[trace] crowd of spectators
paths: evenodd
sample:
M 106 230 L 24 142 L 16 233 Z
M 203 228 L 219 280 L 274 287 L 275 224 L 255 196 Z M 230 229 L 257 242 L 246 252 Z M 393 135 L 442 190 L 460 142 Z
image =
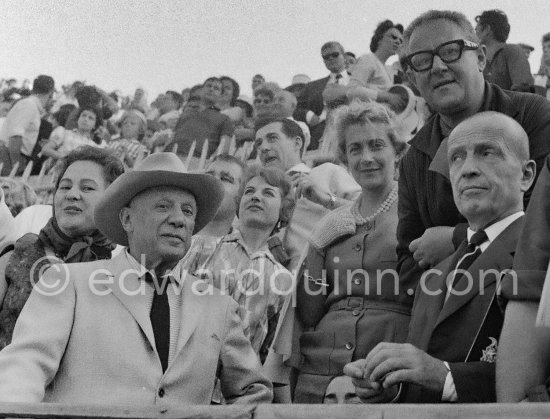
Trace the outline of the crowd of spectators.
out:
M 1 80 L 0 93 L 0 401 L 166 405 L 252 403 L 393 403 L 550 401 L 545 382 L 550 376 L 550 289 L 548 271 L 550 252 L 550 141 L 550 32 L 542 37 L 543 57 L 535 75 L 527 62 L 533 46 L 507 43 L 511 23 L 501 10 L 484 10 L 472 23 L 460 12 L 431 10 L 415 18 L 407 27 L 387 19 L 374 28 L 368 54 L 354 54 L 337 41 L 326 41 L 319 51 L 328 75 L 315 81 L 299 73 L 285 89 L 258 73 L 251 78 L 253 97 L 242 96 L 239 82 L 228 76 L 208 76 L 201 85 L 163 92 L 151 101 L 142 86 L 129 97 L 78 81 L 58 89 L 52 76 L 39 75 L 33 81 Z

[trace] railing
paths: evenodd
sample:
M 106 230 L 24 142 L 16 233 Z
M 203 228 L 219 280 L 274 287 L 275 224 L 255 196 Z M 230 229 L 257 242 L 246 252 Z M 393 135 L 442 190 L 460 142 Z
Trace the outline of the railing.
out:
M 469 404 L 457 405 L 445 404 L 423 405 L 285 405 L 280 404 L 215 406 L 189 406 L 179 409 L 168 409 L 154 406 L 140 408 L 116 406 L 82 405 L 74 405 L 39 403 L 34 404 L 0 403 L 0 417 L 27 418 L 118 418 L 247 418 L 276 419 L 291 418 L 314 419 L 323 418 L 346 419 L 351 418 L 382 419 L 451 418 L 493 418 L 497 419 L 526 418 L 550 418 L 550 403 L 490 404 Z

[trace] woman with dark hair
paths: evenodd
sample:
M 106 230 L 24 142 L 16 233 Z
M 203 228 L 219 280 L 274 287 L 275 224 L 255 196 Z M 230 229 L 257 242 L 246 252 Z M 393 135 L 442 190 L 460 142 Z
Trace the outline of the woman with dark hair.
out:
M 120 127 L 120 137 L 107 144 L 107 148 L 113 150 L 116 155 L 129 167 L 133 167 L 136 160 L 140 155 L 144 157 L 148 152 L 147 147 L 142 144 L 147 128 L 147 121 L 142 113 L 137 110 L 130 110 L 125 111 L 118 123 Z
M 222 76 L 220 79 L 222 83 L 222 93 L 218 105 L 222 114 L 224 114 L 230 118 L 235 124 L 239 123 L 242 119 L 244 115 L 242 109 L 236 105 L 236 101 L 240 93 L 240 88 L 238 83 L 233 79 L 227 76 Z
M 371 40 L 370 47 L 371 53 L 361 56 L 354 67 L 349 82 L 347 95 L 349 99 L 358 98 L 365 101 L 372 100 L 383 103 L 387 103 L 395 110 L 400 109 L 405 105 L 404 100 L 400 95 L 388 92 L 388 90 L 394 83 L 394 76 L 389 68 L 385 64 L 388 59 L 397 53 L 401 45 L 403 38 L 403 26 L 400 24 L 395 24 L 390 20 L 385 20 L 378 25 Z
M 66 156 L 68 153 L 77 148 L 86 145 L 100 147 L 105 147 L 104 143 L 94 137 L 94 131 L 102 125 L 101 111 L 97 108 L 79 108 L 77 115 L 77 128 L 73 130 L 66 130 L 62 136 L 52 138 L 51 136 L 47 144 L 41 149 L 44 156 L 51 157 L 55 159 L 60 159 Z
M 288 177 L 282 170 L 274 168 L 252 167 L 245 176 L 243 194 L 239 204 L 238 215 L 239 219 L 238 226 L 233 232 L 224 237 L 200 270 L 196 274 L 204 278 L 218 288 L 232 296 L 239 305 L 245 335 L 250 339 L 253 348 L 262 360 L 265 358 L 270 341 L 268 337 L 273 335 L 277 322 L 278 314 L 291 287 L 291 274 L 280 264 L 275 259 L 269 249 L 268 241 L 279 229 L 288 223 L 294 203 L 290 197 L 291 187 Z
M 397 185 L 395 180 L 399 161 L 406 151 L 407 145 L 394 128 L 394 114 L 384 105 L 355 101 L 348 106 L 341 106 L 335 111 L 334 120 L 338 141 L 337 156 L 346 166 L 363 191 L 355 202 L 340 207 L 324 216 L 310 237 L 304 275 L 297 278 L 297 317 L 304 329 L 299 341 L 300 357 L 294 401 L 298 403 L 321 403 L 328 384 L 336 376 L 343 375 L 343 368 L 347 363 L 364 357 L 380 342 L 404 342 L 407 335 L 413 297 L 406 291 L 415 289 L 416 284 L 400 282 L 396 272 Z
M 124 172 L 123 164 L 110 152 L 96 147 L 85 146 L 71 151 L 60 163 L 60 174 L 56 182 L 53 200 L 53 216 L 38 235 L 30 233 L 23 236 L 15 244 L 14 250 L 3 255 L 0 259 L 0 266 L 6 266 L 0 274 L 0 290 L 4 290 L 0 296 L 0 349 L 10 343 L 15 323 L 33 287 L 45 269 L 57 263 L 76 263 L 110 258 L 114 245 L 96 229 L 93 216 L 95 207 L 108 185 Z

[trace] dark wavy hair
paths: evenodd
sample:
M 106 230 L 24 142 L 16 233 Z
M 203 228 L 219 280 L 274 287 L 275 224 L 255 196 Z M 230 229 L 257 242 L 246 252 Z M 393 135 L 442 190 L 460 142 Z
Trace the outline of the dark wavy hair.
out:
M 394 28 L 398 30 L 402 35 L 404 31 L 403 25 L 399 24 L 395 24 L 390 20 L 384 20 L 383 22 L 379 23 L 375 30 L 373 37 L 371 38 L 370 49 L 373 53 L 377 51 L 379 44 L 383 37 L 386 32 L 390 29 Z
M 483 27 L 489 26 L 491 29 L 495 38 L 499 42 L 506 42 L 508 38 L 510 31 L 510 25 L 508 21 L 507 15 L 502 11 L 497 9 L 490 10 L 484 11 L 480 15 L 476 16 L 475 21 Z
M 279 213 L 278 229 L 287 226 L 293 212 L 295 203 L 291 193 L 291 184 L 290 179 L 284 171 L 275 167 L 265 167 L 258 165 L 253 165 L 248 167 L 244 175 L 243 186 L 243 193 L 240 197 L 239 202 L 241 201 L 247 183 L 252 179 L 259 176 L 265 180 L 268 184 L 279 189 L 281 194 L 281 205 Z M 237 206 L 237 217 L 239 214 L 239 206 Z
M 221 75 L 220 80 L 222 83 L 222 91 L 223 89 L 223 81 L 226 80 L 230 82 L 232 84 L 233 88 L 233 93 L 232 98 L 230 104 L 230 106 L 235 106 L 235 102 L 238 97 L 239 97 L 240 93 L 240 87 L 237 81 L 232 78 L 228 76 L 222 76 Z
M 124 173 L 124 167 L 122 162 L 116 157 L 112 151 L 105 149 L 87 145 L 79 147 L 72 151 L 62 159 L 59 169 L 59 174 L 56 181 L 55 190 L 57 191 L 61 179 L 69 166 L 78 161 L 88 161 L 93 162 L 99 165 L 103 168 L 103 173 L 104 179 L 109 186 L 112 182 L 117 178 Z

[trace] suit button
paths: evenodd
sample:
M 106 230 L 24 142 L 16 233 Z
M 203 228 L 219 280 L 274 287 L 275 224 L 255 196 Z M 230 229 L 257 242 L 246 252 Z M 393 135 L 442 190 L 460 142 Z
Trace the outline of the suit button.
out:
M 354 284 L 356 285 L 360 285 L 362 281 L 361 280 L 360 278 L 355 278 L 353 281 Z
M 361 251 L 362 247 L 360 243 L 358 243 L 352 248 L 356 251 Z
M 158 392 L 158 396 L 161 398 L 164 397 L 165 393 L 165 390 L 162 388 L 160 388 Z
M 351 350 L 355 347 L 354 346 L 351 342 L 347 342 L 349 343 L 346 343 L 345 347 L 347 350 Z
M 352 311 L 352 315 L 355 316 L 359 316 L 360 312 L 360 311 L 356 309 Z

